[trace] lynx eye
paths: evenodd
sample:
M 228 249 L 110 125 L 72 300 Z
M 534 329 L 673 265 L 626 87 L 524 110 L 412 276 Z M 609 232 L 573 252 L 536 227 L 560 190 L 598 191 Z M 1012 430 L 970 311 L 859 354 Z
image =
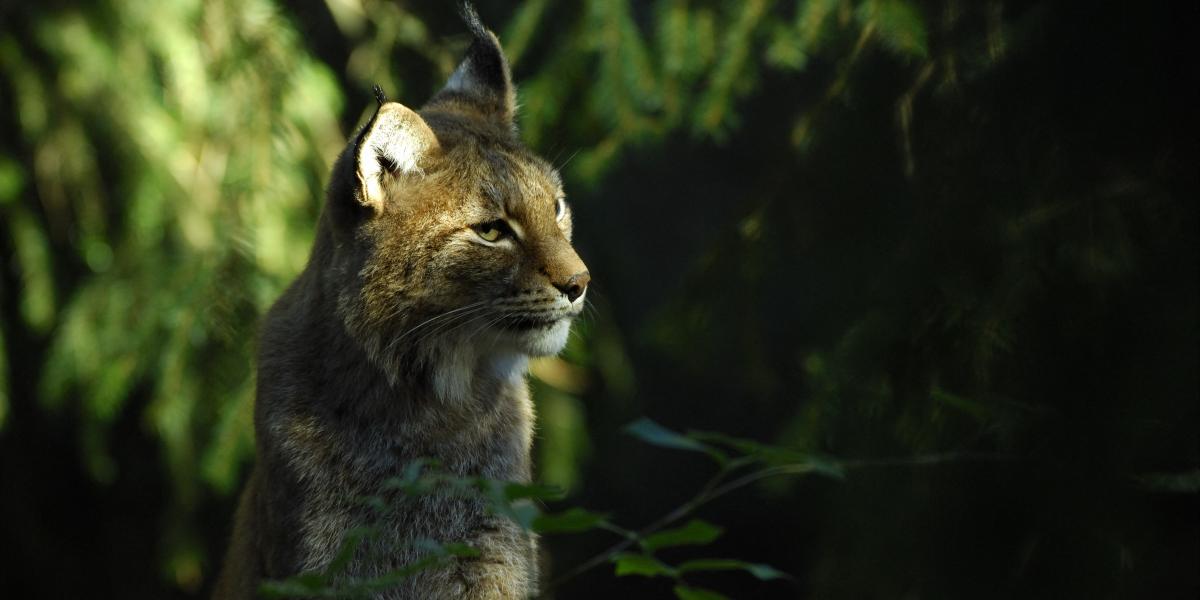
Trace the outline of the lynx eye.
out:
M 472 228 L 481 239 L 487 242 L 496 242 L 505 237 L 510 237 L 513 235 L 510 227 L 502 220 L 496 220 L 472 226 Z
M 556 206 L 556 220 L 561 220 L 565 214 L 566 210 L 565 199 L 561 197 L 557 199 Z

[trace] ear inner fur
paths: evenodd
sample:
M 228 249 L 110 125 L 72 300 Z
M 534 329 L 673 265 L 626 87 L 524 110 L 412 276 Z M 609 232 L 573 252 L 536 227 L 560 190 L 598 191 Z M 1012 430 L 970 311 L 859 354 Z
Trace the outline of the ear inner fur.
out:
M 388 102 L 380 107 L 360 139 L 356 157 L 357 174 L 360 184 L 360 202 L 374 209 L 376 213 L 382 212 L 385 204 L 385 193 L 384 178 L 408 174 L 422 174 L 421 164 L 429 154 L 439 147 L 435 134 L 416 112 L 396 102 Z

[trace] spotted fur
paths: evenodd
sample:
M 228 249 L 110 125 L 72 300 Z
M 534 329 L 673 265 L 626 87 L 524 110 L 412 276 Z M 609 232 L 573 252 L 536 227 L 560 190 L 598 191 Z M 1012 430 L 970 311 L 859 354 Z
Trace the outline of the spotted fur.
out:
M 589 274 L 571 245 L 571 215 L 562 200 L 561 180 L 551 165 L 522 147 L 513 125 L 514 97 L 508 66 L 495 37 L 468 11 L 474 43 L 445 88 L 418 112 L 378 95 L 381 104 L 374 118 L 351 141 L 333 169 L 313 251 L 306 269 L 268 312 L 261 331 L 255 415 L 257 461 L 242 498 L 216 598 L 252 598 L 261 582 L 328 567 L 350 529 L 374 522 L 379 534 L 360 545 L 345 573 L 362 578 L 386 573 L 420 559 L 419 539 L 468 543 L 481 555 L 422 572 L 379 598 L 526 598 L 536 592 L 536 540 L 512 522 L 488 513 L 480 500 L 438 494 L 417 497 L 389 496 L 391 510 L 376 515 L 359 499 L 383 493 L 381 484 L 420 457 L 434 458 L 451 474 L 528 482 L 533 413 L 525 380 L 527 357 L 557 353 L 565 343 L 571 319 L 581 310 Z

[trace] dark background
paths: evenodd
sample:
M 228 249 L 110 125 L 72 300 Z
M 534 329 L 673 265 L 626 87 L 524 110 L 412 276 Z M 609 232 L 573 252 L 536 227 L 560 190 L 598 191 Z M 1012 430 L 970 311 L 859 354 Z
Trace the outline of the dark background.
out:
M 771 564 L 796 578 L 765 583 L 734 572 L 694 580 L 735 598 L 1196 597 L 1200 587 L 1200 446 L 1197 434 L 1197 152 L 1193 9 L 1184 3 L 922 2 L 761 2 L 653 2 L 478 4 L 505 44 L 524 42 L 514 63 L 530 145 L 564 167 L 576 220 L 576 245 L 593 273 L 592 311 L 561 363 L 575 383 L 533 382 L 543 419 L 538 451 L 544 479 L 568 488 L 566 506 L 584 505 L 634 529 L 690 498 L 713 471 L 704 456 L 647 446 L 620 431 L 642 415 L 674 429 L 712 430 L 844 459 L 953 454 L 947 463 L 854 469 L 842 480 L 814 477 L 774 479 L 723 497 L 698 513 L 727 530 L 711 548 L 663 551 L 665 561 L 712 554 Z M 101 48 L 139 48 L 121 36 L 142 7 L 122 3 L 33 5 L 0 2 L 0 259 L 0 355 L 6 362 L 0 406 L 0 584 L 8 597 L 203 597 L 211 586 L 250 449 L 230 407 L 244 401 L 256 317 L 288 278 L 248 252 L 231 255 L 193 244 L 179 206 L 194 196 L 144 173 L 170 157 L 149 152 L 107 88 L 80 92 L 73 71 L 122 82 L 102 51 L 67 52 L 83 21 Z M 364 2 L 365 26 L 335 26 L 330 4 L 298 2 L 281 5 L 265 39 L 228 25 L 243 47 L 220 60 L 246 61 L 263 80 L 285 79 L 311 63 L 331 73 L 330 131 L 350 132 L 370 105 L 369 82 L 383 78 L 401 101 L 416 105 L 436 89 L 466 40 L 451 6 Z M 315 133 L 321 121 L 248 94 L 276 134 L 291 120 L 302 120 L 296 152 L 277 159 L 308 195 L 273 216 L 306 248 L 326 168 L 341 142 Z M 558 598 L 669 597 L 669 581 L 614 576 L 607 565 L 564 583 Z M 257 5 L 210 3 L 154 16 L 204 39 Z M 550 578 L 609 546 L 611 533 L 545 537 Z M 169 362 L 181 315 L 157 302 L 180 277 L 194 281 L 200 335 L 182 336 L 179 363 Z M 153 81 L 147 99 L 173 116 L 169 52 L 146 42 Z M 163 238 L 138 238 L 132 193 L 159 198 Z M 232 162 L 215 197 L 234 214 L 258 199 L 233 183 Z M 41 126 L 22 100 L 37 80 L 50 118 Z M 237 116 L 232 133 L 207 125 L 187 135 L 240 142 Z M 62 124 L 77 123 L 91 158 L 74 153 Z M 666 26 L 673 9 L 695 18 L 682 34 Z M 812 27 L 796 19 L 824 3 L 828 13 Z M 110 246 L 112 267 L 96 257 L 96 236 Z M 207 73 L 215 89 L 230 80 L 219 65 Z M 664 50 L 681 34 L 685 62 Z M 274 56 L 261 39 L 291 43 Z M 191 218 L 232 219 L 223 209 Z M 359 69 L 363 56 L 387 57 Z

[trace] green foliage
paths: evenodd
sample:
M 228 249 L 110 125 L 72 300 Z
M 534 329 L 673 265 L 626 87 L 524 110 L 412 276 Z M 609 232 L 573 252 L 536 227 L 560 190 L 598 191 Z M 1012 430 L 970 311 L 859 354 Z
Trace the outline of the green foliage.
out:
M 459 559 L 477 557 L 479 552 L 465 543 L 440 540 L 420 540 L 413 543 L 419 558 L 410 564 L 377 577 L 359 577 L 346 574 L 346 570 L 352 559 L 361 552 L 362 543 L 380 534 L 378 521 L 401 509 L 407 499 L 432 495 L 462 497 L 481 501 L 494 514 L 506 517 L 525 529 L 542 534 L 577 533 L 600 527 L 606 523 L 605 517 L 576 507 L 557 514 L 544 513 L 537 503 L 562 498 L 562 491 L 552 486 L 508 482 L 472 477 L 459 477 L 440 471 L 435 461 L 417 460 L 407 466 L 403 475 L 385 481 L 383 490 L 399 490 L 403 494 L 391 504 L 378 495 L 356 499 L 374 510 L 372 520 L 347 532 L 337 555 L 326 568 L 318 572 L 307 572 L 282 580 L 266 582 L 262 587 L 262 595 L 273 598 L 295 597 L 346 598 L 367 597 L 394 587 L 404 580 L 422 571 L 448 564 Z
M 768 580 L 786 578 L 787 575 L 767 565 L 750 563 L 744 561 L 727 559 L 697 559 L 681 563 L 678 567 L 678 571 L 682 574 L 692 572 L 715 571 L 744 571 L 761 580 Z
M 663 548 L 688 545 L 707 545 L 716 540 L 723 532 L 722 528 L 702 520 L 695 519 L 680 527 L 662 531 L 645 536 L 639 543 L 643 550 L 647 552 L 653 552 Z
M 676 585 L 673 589 L 674 594 L 681 600 L 726 600 L 728 597 L 711 590 L 683 585 Z
M 559 514 L 542 514 L 532 519 L 531 528 L 540 533 L 552 534 L 559 533 L 577 533 L 597 528 L 606 523 L 606 517 L 577 507 L 573 507 Z
M 610 558 L 614 564 L 614 568 L 616 576 L 644 576 L 651 577 L 660 576 L 677 577 L 678 571 L 649 555 L 632 553 L 621 553 Z
M 789 578 L 786 574 L 768 565 L 733 559 L 701 558 L 688 560 L 672 565 L 657 557 L 657 551 L 688 546 L 709 546 L 720 537 L 724 529 L 702 519 L 693 519 L 679 527 L 663 529 L 668 525 L 687 516 L 712 500 L 750 484 L 773 476 L 819 474 L 836 477 L 842 477 L 843 467 L 827 460 L 811 463 L 800 452 L 725 435 L 706 432 L 679 433 L 666 428 L 645 417 L 625 426 L 625 432 L 645 442 L 660 447 L 705 453 L 717 460 L 718 472 L 695 496 L 653 524 L 637 532 L 609 527 L 627 538 L 604 554 L 613 565 L 616 576 L 666 577 L 676 580 L 675 593 L 679 598 L 700 597 L 724 597 L 712 591 L 687 585 L 684 579 L 690 574 L 718 571 L 743 571 L 761 580 Z M 714 440 L 733 450 L 734 454 L 727 454 L 700 440 Z M 641 548 L 641 552 L 625 552 L 635 542 Z M 787 463 L 779 461 L 781 457 L 795 458 L 795 462 Z M 578 574 L 578 569 L 568 573 Z
M 426 552 L 422 558 L 409 565 L 376 577 L 364 578 L 346 576 L 341 574 L 362 541 L 374 533 L 370 528 L 360 528 L 349 533 L 338 555 L 328 568 L 321 572 L 309 572 L 282 580 L 265 582 L 260 589 L 260 596 L 267 598 L 366 598 L 395 587 L 404 580 L 422 571 L 460 559 L 478 556 L 478 551 L 461 544 L 440 544 L 427 541 L 419 546 Z
M 411 498 L 434 495 L 461 497 L 482 501 L 490 512 L 507 518 L 524 529 L 542 536 L 582 533 L 593 530 L 607 530 L 624 538 L 616 546 L 568 573 L 572 577 L 605 560 L 613 564 L 615 576 L 667 577 L 676 581 L 677 594 L 717 594 L 710 591 L 685 585 L 685 576 L 716 571 L 742 571 L 764 581 L 790 577 L 772 566 L 733 559 L 702 558 L 687 560 L 673 566 L 656 557 L 658 551 L 690 546 L 707 547 L 719 538 L 724 529 L 701 519 L 692 519 L 680 527 L 663 528 L 693 513 L 708 501 L 766 477 L 781 475 L 803 475 L 819 471 L 806 464 L 768 464 L 751 453 L 731 459 L 722 456 L 717 476 L 692 499 L 658 521 L 636 532 L 615 525 L 606 516 L 573 506 L 559 513 L 544 513 L 539 502 L 562 499 L 561 490 L 551 486 L 497 481 L 484 478 L 455 476 L 438 470 L 438 462 L 421 458 L 407 465 L 402 475 L 385 481 L 383 490 L 399 490 L 404 494 L 391 504 L 378 495 L 356 499 L 374 510 L 375 520 L 390 515 Z M 365 541 L 379 534 L 380 526 L 373 522 L 349 530 L 336 557 L 326 569 L 266 583 L 261 590 L 268 597 L 360 597 L 383 591 L 426 569 L 445 565 L 457 559 L 478 556 L 478 552 L 463 543 L 425 540 L 415 543 L 421 557 L 400 569 L 378 577 L 363 578 L 346 575 L 344 571 Z M 716 453 L 713 449 L 694 439 L 714 434 L 679 434 L 644 418 L 626 426 L 626 431 L 650 444 L 675 449 Z M 797 455 L 790 451 L 723 435 L 721 440 L 728 445 L 746 447 L 765 456 Z M 742 468 L 757 465 L 758 469 L 731 482 L 726 479 Z M 635 544 L 640 548 L 639 552 L 624 551 Z
M 654 25 L 642 29 L 635 22 L 628 0 L 589 0 L 575 24 L 562 28 L 567 31 L 553 53 L 522 86 L 524 137 L 536 146 L 547 143 L 547 132 L 578 131 L 581 124 L 605 124 L 582 131 L 596 140 L 574 158 L 570 170 L 583 181 L 595 183 L 628 147 L 659 140 L 681 128 L 700 138 L 724 139 L 737 127 L 736 101 L 754 90 L 763 67 L 803 71 L 810 55 L 829 51 L 854 34 L 843 20 L 828 19 L 840 3 L 835 0 L 799 1 L 791 23 L 778 18 L 783 3 L 766 0 L 692 5 L 682 0 L 662 0 L 654 4 Z M 924 24 L 909 3 L 899 1 L 859 3 L 862 30 L 879 30 L 887 43 L 904 52 L 918 53 L 925 42 Z M 526 48 L 525 26 L 544 11 L 538 3 L 529 3 L 514 19 L 518 50 Z
M 21 302 L 24 325 L 49 343 L 40 382 L 40 402 L 49 409 L 79 414 L 84 461 L 95 478 L 111 482 L 119 468 L 108 455 L 109 428 L 140 389 L 148 392 L 144 424 L 159 439 L 177 508 L 169 529 L 187 528 L 204 484 L 226 492 L 235 488 L 251 446 L 250 414 L 253 322 L 301 267 L 308 250 L 323 178 L 343 138 L 337 124 L 342 101 L 330 70 L 309 56 L 287 19 L 270 2 L 178 3 L 111 2 L 37 16 L 31 31 L 8 31 L 0 40 L 0 77 L 15 93 L 18 128 L 12 141 L 29 149 L 18 165 L 4 161 L 9 191 L 29 177 L 20 203 L 4 203 L 4 228 L 12 235 L 22 278 Z M 167 556 L 193 556 L 189 533 L 171 533 Z
M 710 454 L 720 462 L 724 462 L 726 458 L 708 446 L 696 440 L 669 430 L 649 419 L 643 418 L 625 427 L 626 432 L 647 443 L 663 447 L 703 452 Z
M 902 57 L 922 58 L 928 56 L 928 44 L 925 20 L 913 3 L 907 0 L 871 0 L 861 4 L 858 9 L 857 16 L 864 30 L 876 31 L 886 47 Z
M 20 138 L 31 148 L 27 160 L 14 160 L 15 146 L 0 150 L 0 199 L 22 277 L 20 300 L 24 325 L 50 342 L 40 385 L 40 401 L 48 408 L 80 413 L 86 461 L 95 477 L 111 481 L 118 467 L 108 456 L 108 429 L 137 390 L 148 390 L 145 424 L 159 438 L 183 515 L 197 503 L 196 473 L 215 491 L 232 492 L 249 449 L 253 322 L 301 267 L 306 256 L 325 174 L 344 137 L 337 126 L 344 101 L 331 71 L 308 54 L 292 23 L 268 1 L 220 4 L 176 3 L 152 11 L 138 3 L 109 3 L 34 16 L 30 34 L 7 34 L 0 42 L 0 73 L 13 92 Z M 628 144 L 653 140 L 683 126 L 703 135 L 723 135 L 732 124 L 732 101 L 745 94 L 769 17 L 770 1 L 694 7 L 679 1 L 659 2 L 652 29 L 639 28 L 628 1 L 588 1 L 565 32 L 586 32 L 575 44 L 559 38 L 560 48 L 522 84 L 523 128 L 533 145 L 542 143 L 546 131 L 577 128 L 571 123 L 606 123 L 607 134 L 581 151 L 571 167 L 576 175 L 594 182 Z M 454 67 L 458 43 L 437 41 L 418 17 L 398 4 L 369 1 L 328 5 L 339 29 L 352 48 L 345 75 L 360 92 L 379 82 L 395 96 L 419 98 Z M 515 64 L 541 36 L 548 2 L 525 3 L 502 30 Z M 552 423 L 563 423 L 552 447 L 564 449 L 583 434 L 573 396 L 549 389 L 541 395 Z M 830 4 L 801 3 L 795 21 L 806 52 L 815 52 Z M 434 67 L 433 80 L 401 82 L 393 57 L 400 51 L 414 52 Z M 547 452 L 548 476 L 568 486 L 583 452 Z M 734 25 L 715 37 L 714 23 L 727 21 Z M 84 271 L 59 283 L 78 264 Z

